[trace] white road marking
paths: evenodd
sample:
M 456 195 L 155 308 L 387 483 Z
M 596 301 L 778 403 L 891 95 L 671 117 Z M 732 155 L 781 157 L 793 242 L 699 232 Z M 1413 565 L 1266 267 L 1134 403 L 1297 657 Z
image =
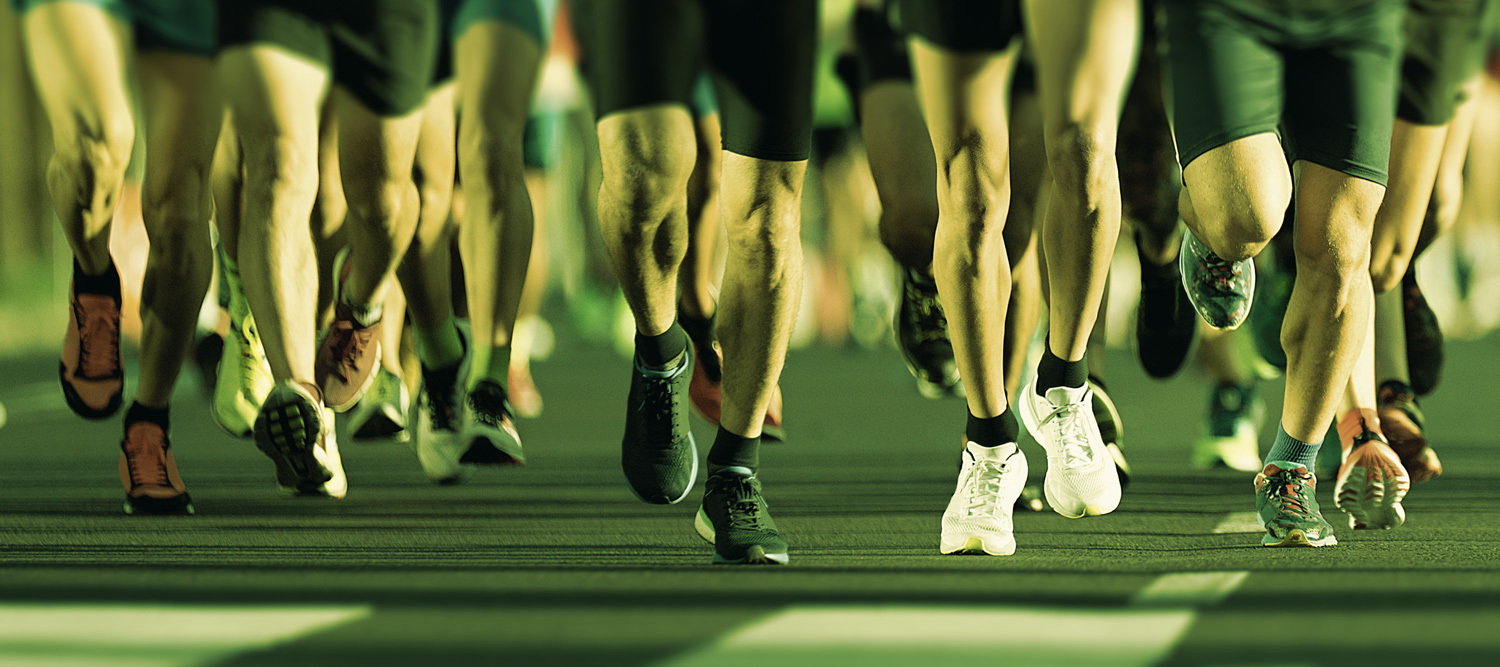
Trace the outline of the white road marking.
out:
M 361 618 L 371 613 L 369 606 L 307 607 L 158 605 L 30 605 L 0 604 L 0 663 L 7 666 L 88 667 L 96 666 L 163 667 L 186 667 L 216 663 L 241 652 L 268 647 Z
M 1229 513 L 1212 531 L 1217 534 L 1236 533 L 1262 533 L 1265 529 L 1258 523 L 1255 511 Z
M 900 606 L 878 607 L 794 606 L 734 631 L 710 645 L 666 663 L 672 667 L 727 667 L 774 664 L 817 664 L 821 667 L 901 665 L 964 661 L 1007 664 L 1117 666 L 1150 665 L 1166 657 L 1191 624 L 1194 614 L 1190 609 L 1139 610 L 1133 609 L 1067 609 L 1036 607 L 944 607 Z
M 1242 583 L 1249 573 L 1245 571 L 1229 572 L 1210 572 L 1172 573 L 1161 576 L 1134 596 L 1132 603 L 1138 606 L 1209 606 L 1219 604 Z

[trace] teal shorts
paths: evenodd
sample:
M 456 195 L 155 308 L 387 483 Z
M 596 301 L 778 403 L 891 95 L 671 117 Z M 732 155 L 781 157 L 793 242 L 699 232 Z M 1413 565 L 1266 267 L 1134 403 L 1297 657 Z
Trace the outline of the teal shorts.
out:
M 134 36 L 135 48 L 139 51 L 162 51 L 212 57 L 217 54 L 216 3 L 209 0 L 68 0 L 99 7 L 131 26 Z M 40 5 L 61 0 L 11 0 L 18 15 Z
M 452 60 L 454 46 L 465 32 L 477 23 L 488 21 L 500 22 L 515 27 L 533 39 L 544 54 L 550 46 L 550 39 L 559 0 L 439 0 L 440 23 L 444 28 L 437 58 L 434 86 L 445 83 L 457 74 Z

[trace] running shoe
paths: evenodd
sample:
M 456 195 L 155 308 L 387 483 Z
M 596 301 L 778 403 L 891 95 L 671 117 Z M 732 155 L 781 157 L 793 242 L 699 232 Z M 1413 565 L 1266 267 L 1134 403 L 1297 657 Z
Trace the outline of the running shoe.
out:
M 136 421 L 128 426 L 121 444 L 121 455 L 119 461 L 119 475 L 126 492 L 124 510 L 126 514 L 193 514 L 194 509 L 184 484 L 178 473 L 169 439 L 161 426 L 151 421 Z
M 460 447 L 463 452 L 459 458 L 459 463 L 469 465 L 524 465 L 526 461 L 521 442 L 515 427 L 511 408 L 505 391 L 496 381 L 484 380 L 468 392 L 464 402 L 463 422 L 459 432 Z
M 1401 525 L 1406 518 L 1401 502 L 1410 489 L 1411 480 L 1395 453 L 1380 433 L 1371 429 L 1359 410 L 1352 410 L 1339 421 L 1338 430 L 1343 457 L 1335 488 L 1335 505 L 1348 515 L 1350 527 L 1356 529 L 1390 529 Z
M 243 292 L 243 286 L 237 271 L 221 270 L 223 292 L 221 298 L 227 300 L 225 308 L 229 316 L 229 324 L 217 370 L 211 414 L 216 424 L 224 431 L 235 437 L 251 437 L 255 420 L 267 395 L 275 383 L 255 321 Z M 221 268 L 226 263 L 221 259 Z
M 902 293 L 895 324 L 898 346 L 909 371 L 917 381 L 919 394 L 932 399 L 954 396 L 964 396 L 945 316 L 934 279 L 913 270 L 903 270 Z
M 709 318 L 707 326 L 683 326 L 693 347 L 694 362 L 688 389 L 690 404 L 695 415 L 716 428 L 719 424 L 722 406 L 722 374 L 723 354 L 714 332 L 714 318 Z M 785 442 L 786 434 L 782 424 L 783 402 L 781 391 L 778 384 L 774 390 L 763 421 L 762 439 L 772 442 Z
M 1382 383 L 1377 393 L 1378 414 L 1390 447 L 1398 456 L 1402 465 L 1409 474 L 1413 483 L 1424 482 L 1443 473 L 1442 463 L 1423 435 L 1425 419 L 1414 390 L 1404 383 L 1392 380 Z
M 1265 407 L 1253 384 L 1223 383 L 1211 390 L 1205 429 L 1205 435 L 1194 444 L 1191 463 L 1197 470 L 1222 467 L 1247 472 L 1257 471 L 1262 467 L 1258 449 L 1259 426 L 1263 419 Z
M 376 371 L 376 379 L 350 414 L 349 427 L 353 440 L 394 439 L 405 441 L 409 436 L 407 429 L 410 400 L 408 391 L 400 377 L 382 367 Z
M 1136 243 L 1141 277 L 1141 292 L 1135 320 L 1137 350 L 1143 369 L 1153 378 L 1164 379 L 1175 375 L 1185 363 L 1197 333 L 1197 319 L 1183 287 L 1178 261 L 1171 261 L 1159 267 L 1145 257 Z
M 956 489 L 942 518 L 940 549 L 942 554 L 1009 555 L 1014 553 L 1016 546 L 1013 531 L 1012 514 L 1027 479 L 1028 469 L 1025 456 L 1014 443 L 991 448 L 968 442 L 965 447 Z
M 200 374 L 203 388 L 207 386 L 211 401 L 213 388 L 217 386 L 218 367 L 223 355 L 225 342 L 223 336 L 215 331 L 204 331 L 200 329 L 189 357 Z
M 102 419 L 112 416 L 121 407 L 124 385 L 124 377 L 120 337 L 121 299 L 119 294 L 99 294 L 78 291 L 76 281 L 70 288 L 69 322 L 65 334 L 59 367 L 60 382 L 66 403 L 75 414 L 88 419 Z M 113 279 L 118 286 L 118 275 Z
M 424 371 L 423 385 L 420 390 L 416 434 L 409 444 L 417 455 L 420 465 L 430 480 L 437 484 L 450 485 L 463 482 L 474 472 L 474 466 L 462 464 L 459 460 L 464 452 L 458 433 L 463 419 L 463 400 L 458 369 L 446 371 Z
M 1418 284 L 1414 266 L 1405 275 L 1402 281 L 1404 317 L 1408 366 L 1411 386 L 1417 395 L 1426 396 L 1434 390 L 1441 378 L 1441 371 L 1444 358 L 1444 338 L 1436 315 L 1428 303 Z
M 1183 286 L 1192 305 L 1206 322 L 1215 328 L 1231 330 L 1239 327 L 1249 315 L 1255 287 L 1255 273 L 1253 260 L 1227 261 L 1216 255 L 1190 232 L 1185 232 L 1179 260 Z
M 718 564 L 786 564 L 789 560 L 787 544 L 778 531 L 761 492 L 761 483 L 749 468 L 735 466 L 722 469 L 707 478 L 703 503 L 695 519 L 695 527 L 700 536 L 714 545 L 713 563 Z
M 663 371 L 652 370 L 642 366 L 638 356 L 634 362 L 622 448 L 622 467 L 630 489 L 641 499 L 652 504 L 673 504 L 682 500 L 692 489 L 698 470 L 698 455 L 688 421 L 688 389 L 691 381 L 692 349 L 689 345 L 676 368 Z
M 528 419 L 533 419 L 538 417 L 542 414 L 544 406 L 543 398 L 538 389 L 529 368 L 512 366 L 508 371 L 507 385 L 509 389 L 509 397 L 516 416 Z
M 1090 375 L 1088 382 L 1092 395 L 1091 404 L 1094 417 L 1099 429 L 1101 438 L 1115 465 L 1121 488 L 1125 488 L 1130 481 L 1131 469 L 1123 454 L 1123 422 L 1117 408 L 1106 391 L 1102 379 Z
M 1104 515 L 1116 509 L 1121 499 L 1120 480 L 1112 457 L 1103 440 L 1092 409 L 1092 391 L 1087 385 L 1077 388 L 1055 387 L 1048 390 L 1046 396 L 1037 395 L 1034 381 L 1024 386 L 1018 399 L 1020 415 L 1026 428 L 1047 452 L 1048 466 L 1044 482 L 1046 502 L 1058 513 L 1069 518 Z
M 284 493 L 301 496 L 343 498 L 347 492 L 347 483 L 341 463 L 334 432 L 333 416 L 323 404 L 315 385 L 288 380 L 279 384 L 269 392 L 255 423 L 254 434 L 257 447 L 272 460 L 276 468 L 278 485 Z
M 1274 464 L 1268 464 L 1255 478 L 1257 521 L 1266 531 L 1261 540 L 1263 546 L 1280 547 L 1294 546 L 1313 547 L 1337 545 L 1332 526 L 1321 515 L 1315 495 L 1316 478 L 1305 466 L 1283 469 Z
M 1265 362 L 1283 371 L 1287 366 L 1286 354 L 1281 344 L 1280 336 L 1296 277 L 1295 273 L 1276 268 L 1267 267 L 1260 270 L 1260 277 L 1257 287 L 1256 300 L 1260 305 L 1253 310 L 1250 318 L 1252 338 L 1259 354 Z
M 351 410 L 375 378 L 375 370 L 379 364 L 381 322 L 377 320 L 367 324 L 359 322 L 349 305 L 344 301 L 344 293 L 352 267 L 347 250 L 338 255 L 336 273 L 339 277 L 335 299 L 334 320 L 320 342 L 316 357 L 315 378 L 327 404 L 335 413 Z

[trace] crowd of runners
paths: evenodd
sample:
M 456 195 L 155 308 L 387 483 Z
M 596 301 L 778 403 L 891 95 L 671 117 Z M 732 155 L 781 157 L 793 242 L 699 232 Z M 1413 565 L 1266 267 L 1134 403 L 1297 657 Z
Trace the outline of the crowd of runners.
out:
M 778 379 L 800 315 L 827 345 L 894 339 L 923 397 L 963 396 L 966 420 L 932 436 L 934 457 L 962 444 L 962 466 L 936 542 L 942 553 L 1012 554 L 1012 511 L 1032 505 L 1022 428 L 1045 450 L 1045 505 L 1067 518 L 1099 517 L 1115 510 L 1130 476 L 1119 411 L 1106 387 L 1100 349 L 1116 243 L 1126 231 L 1139 259 L 1139 293 L 1131 337 L 1147 374 L 1167 379 L 1195 362 L 1208 382 L 1209 410 L 1190 464 L 1250 473 L 1265 546 L 1326 546 L 1338 543 L 1314 493 L 1321 477 L 1352 529 L 1399 527 L 1410 486 L 1443 473 L 1417 402 L 1438 384 L 1443 336 L 1416 280 L 1415 259 L 1459 221 L 1476 227 L 1500 211 L 1491 181 L 1500 136 L 1475 130 L 1490 79 L 1493 0 L 249 0 L 15 0 L 33 83 L 52 130 L 46 182 L 74 264 L 59 374 L 66 404 L 85 419 L 124 418 L 119 469 L 127 513 L 192 513 L 192 503 L 171 451 L 170 400 L 188 358 L 213 377 L 213 420 L 233 437 L 252 438 L 287 495 L 341 498 L 348 492 L 334 421 L 356 438 L 405 438 L 434 484 L 461 484 L 479 467 L 525 464 L 524 421 L 543 409 L 528 363 L 548 337 L 538 311 L 555 282 L 585 328 L 609 329 L 617 293 L 626 323 L 629 372 L 620 461 L 628 488 L 645 503 L 674 504 L 707 485 L 694 525 L 720 563 L 787 563 L 789 547 L 770 515 L 758 473 L 761 443 L 786 438 Z M 128 406 L 121 330 L 126 290 L 109 237 L 122 203 L 136 201 L 149 244 L 139 288 L 139 371 Z M 1256 383 L 1273 366 L 1285 373 L 1283 412 L 1267 426 Z M 689 431 L 690 411 L 718 427 L 705 453 Z M 818 222 L 822 241 L 804 251 L 803 211 Z M 1459 285 L 1466 289 L 1475 271 L 1449 250 Z M 1318 457 L 1331 424 L 1342 451 Z

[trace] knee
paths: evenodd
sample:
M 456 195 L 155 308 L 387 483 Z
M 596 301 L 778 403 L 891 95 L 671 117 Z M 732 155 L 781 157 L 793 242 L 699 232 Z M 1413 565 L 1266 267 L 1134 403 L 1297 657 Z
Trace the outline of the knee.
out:
M 1389 255 L 1383 258 L 1371 258 L 1370 267 L 1370 274 L 1373 288 L 1375 293 L 1384 293 L 1398 286 L 1406 272 L 1410 263 L 1411 255 L 1398 247 Z
M 1332 291 L 1341 294 L 1349 291 L 1368 278 L 1370 269 L 1370 250 L 1368 242 L 1348 242 L 1335 238 L 1319 235 L 1309 238 L 1305 235 L 1297 238 L 1295 249 L 1297 260 L 1297 273 L 1299 281 L 1305 280 L 1321 291 Z
M 509 188 L 523 186 L 524 157 L 523 152 L 524 122 L 524 118 L 518 120 L 512 119 L 489 119 L 462 134 L 458 156 L 458 162 L 465 184 L 471 188 L 484 188 L 498 198 L 507 197 Z
M 694 159 L 690 144 L 685 151 L 651 150 L 633 142 L 630 146 L 616 152 L 615 158 L 604 164 L 600 206 L 621 206 L 630 211 L 630 218 L 638 222 L 652 223 L 662 220 L 670 209 L 685 202 L 688 182 L 692 172 Z
M 306 202 L 309 206 L 317 196 L 319 187 L 319 176 L 315 151 L 306 150 L 299 142 L 287 137 L 274 137 L 258 142 L 246 138 L 244 191 L 247 202 L 256 199 L 279 202 L 284 201 Z
M 99 126 L 85 126 L 81 124 L 74 128 L 70 136 L 57 142 L 54 153 L 54 163 L 72 177 L 89 188 L 112 187 L 122 179 L 129 162 L 134 142 L 134 125 L 129 117 L 106 119 Z
M 1115 154 L 1116 134 L 1109 125 L 1075 122 L 1063 123 L 1060 127 L 1047 132 L 1046 149 L 1048 164 L 1056 186 L 1066 192 L 1073 192 L 1091 201 L 1102 198 L 1108 182 L 1111 178 L 1118 179 Z
M 408 179 L 403 180 L 387 174 L 368 179 L 369 182 L 358 185 L 347 193 L 347 208 L 352 217 L 371 229 L 391 233 L 396 228 L 403 206 L 406 202 L 406 191 L 412 187 L 412 182 Z M 349 233 L 356 233 L 352 227 Z
M 1201 204 L 1195 197 L 1193 201 L 1194 213 L 1198 222 L 1195 228 L 1203 233 L 1200 240 L 1224 260 L 1236 261 L 1254 256 L 1271 241 L 1280 227 L 1286 212 L 1286 201 L 1278 202 L 1268 198 L 1255 198 L 1214 200 Z

